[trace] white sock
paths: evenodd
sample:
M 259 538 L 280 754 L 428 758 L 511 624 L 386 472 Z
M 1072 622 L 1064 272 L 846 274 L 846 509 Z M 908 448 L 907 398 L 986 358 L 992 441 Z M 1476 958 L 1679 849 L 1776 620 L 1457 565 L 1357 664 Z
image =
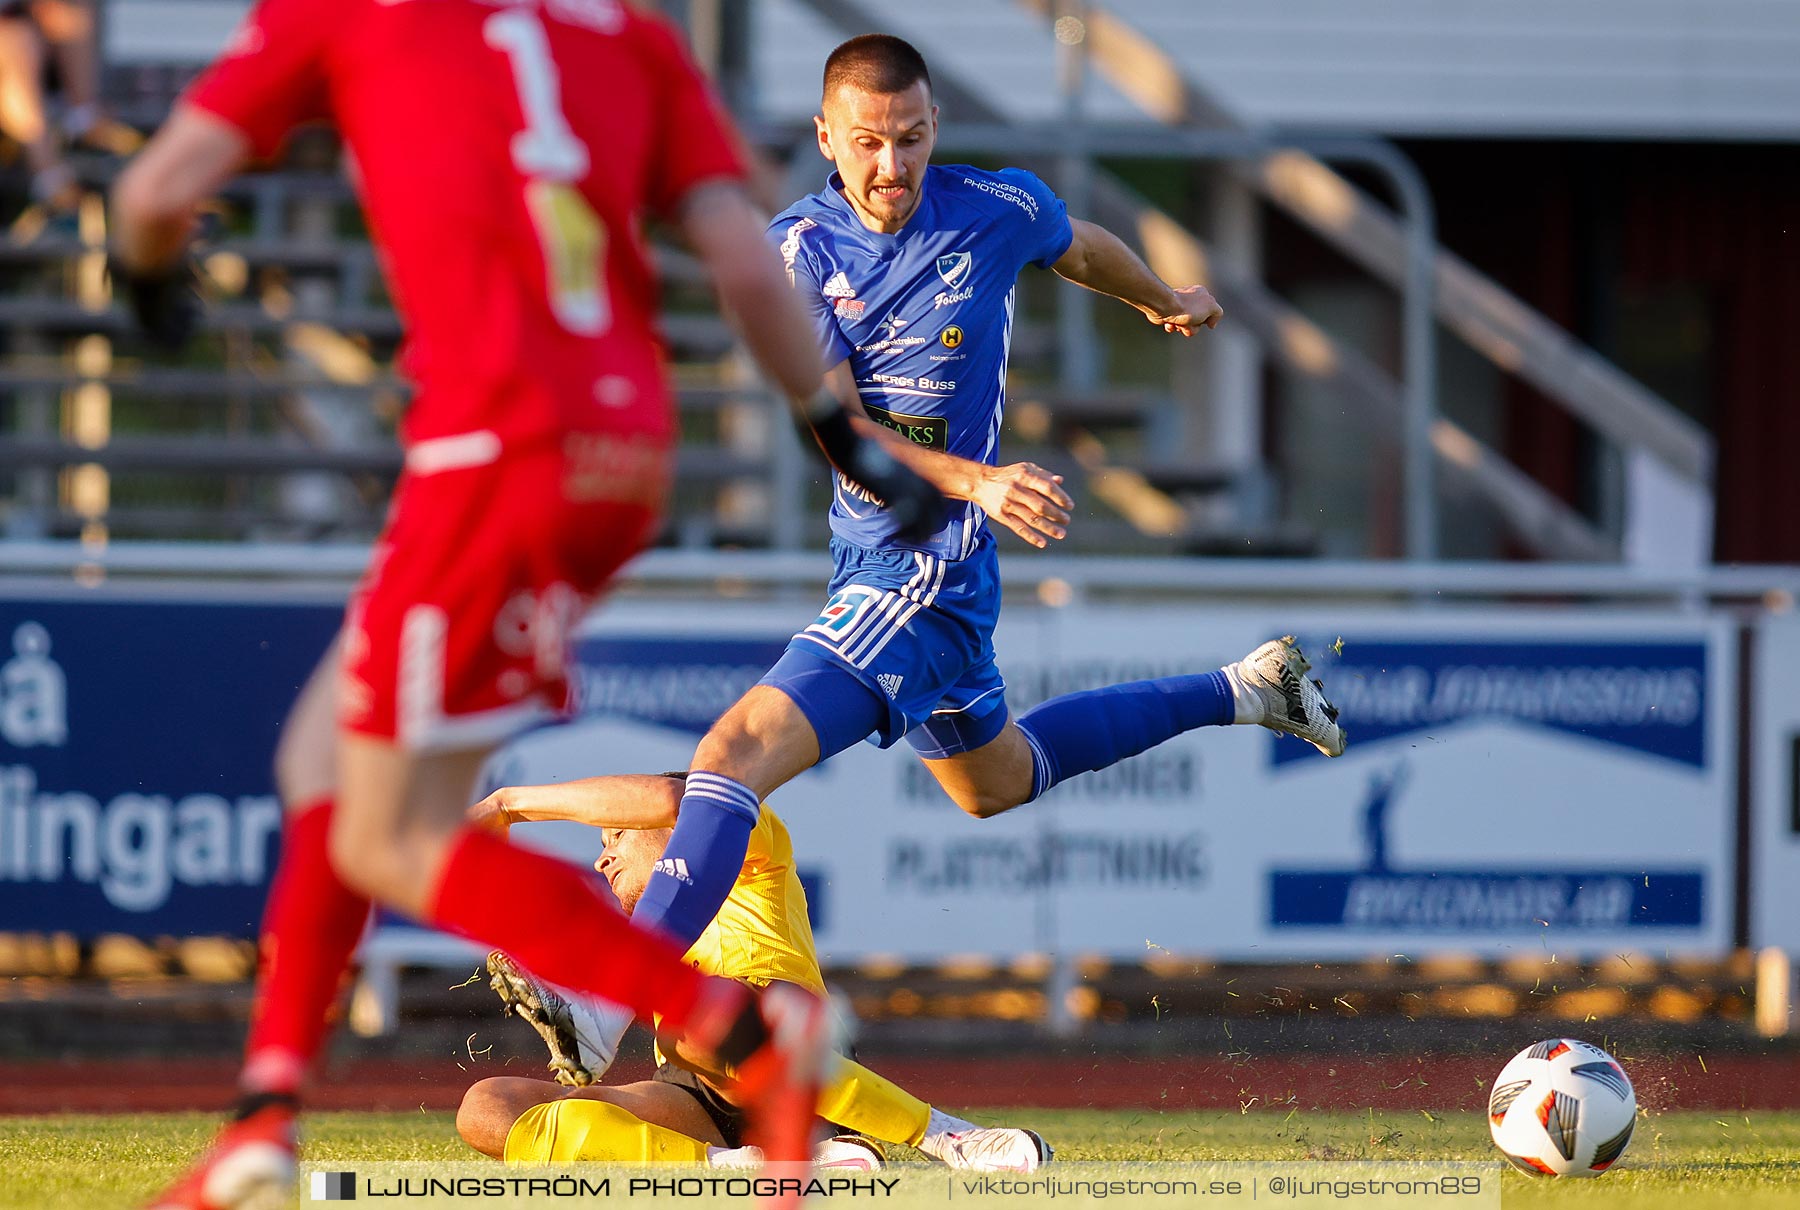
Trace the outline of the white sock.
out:
M 1232 690 L 1235 711 L 1234 724 L 1261 724 L 1266 716 L 1266 707 L 1263 696 L 1243 683 L 1236 664 L 1225 666 L 1222 670 Z
M 941 1112 L 934 1107 L 930 1109 L 925 1134 L 918 1148 L 928 1155 L 938 1158 L 945 1145 L 945 1136 L 980 1129 L 973 1123 Z

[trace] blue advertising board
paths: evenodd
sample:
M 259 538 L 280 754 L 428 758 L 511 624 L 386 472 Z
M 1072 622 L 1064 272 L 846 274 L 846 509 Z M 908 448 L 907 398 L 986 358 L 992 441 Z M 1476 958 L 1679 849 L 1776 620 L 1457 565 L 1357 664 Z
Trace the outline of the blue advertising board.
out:
M 1328 761 L 1302 742 L 1246 727 L 1201 728 L 1107 773 L 1074 779 L 1031 807 L 979 822 L 961 815 L 908 754 L 860 744 L 784 787 L 775 801 L 792 834 L 823 952 L 838 961 L 877 951 L 915 957 L 1043 951 L 1141 954 L 1148 947 L 1258 960 L 1410 951 L 1415 942 L 1497 955 L 1542 945 L 1573 952 L 1717 950 L 1729 942 L 1732 776 L 1730 631 L 1717 623 L 1618 614 L 1343 612 L 1279 619 L 1228 608 L 1080 605 L 1061 610 L 1011 609 L 997 639 L 1018 709 L 1045 695 L 1182 669 L 1218 667 L 1284 629 L 1304 634 L 1351 736 L 1346 756 Z M 277 852 L 281 817 L 270 766 L 281 718 L 339 624 L 341 605 L 101 597 L 0 598 L 0 931 L 253 936 Z M 698 734 L 775 660 L 804 607 L 695 600 L 617 600 L 585 625 L 575 645 L 577 722 L 529 734 L 495 755 L 487 775 L 511 783 L 686 767 Z M 591 862 L 598 840 L 578 824 L 517 828 L 514 839 Z
M 0 931 L 57 931 L 82 934 L 254 936 L 279 845 L 281 811 L 273 786 L 272 759 L 280 721 L 341 622 L 341 605 L 135 601 L 108 599 L 0 600 L 0 697 Z

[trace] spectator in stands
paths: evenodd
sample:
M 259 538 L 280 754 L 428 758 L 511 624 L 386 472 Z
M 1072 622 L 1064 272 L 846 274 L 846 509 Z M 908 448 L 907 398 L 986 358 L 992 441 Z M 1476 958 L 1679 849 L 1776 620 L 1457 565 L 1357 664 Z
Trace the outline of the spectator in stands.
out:
M 132 153 L 143 143 L 138 132 L 106 115 L 100 100 L 100 60 L 93 0 L 10 0 L 0 5 L 0 131 L 21 146 L 31 175 L 30 206 L 14 237 L 24 238 L 40 230 L 46 218 L 72 211 L 80 196 L 79 182 L 64 155 L 64 141 L 121 156 Z M 45 79 L 52 66 L 60 87 L 61 121 L 52 124 Z

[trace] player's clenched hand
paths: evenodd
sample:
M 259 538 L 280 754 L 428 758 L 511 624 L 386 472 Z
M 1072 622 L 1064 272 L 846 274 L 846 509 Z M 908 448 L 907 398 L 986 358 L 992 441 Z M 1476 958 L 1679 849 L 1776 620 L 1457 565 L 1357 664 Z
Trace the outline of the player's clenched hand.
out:
M 185 261 L 174 266 L 155 270 L 132 270 L 116 257 L 108 266 L 115 286 L 125 299 L 139 330 L 154 347 L 165 353 L 178 353 L 193 336 L 199 321 L 200 301 L 196 292 L 193 271 Z
M 1222 307 L 1206 287 L 1196 285 L 1176 288 L 1174 292 L 1178 301 L 1178 309 L 1163 315 L 1152 314 L 1148 316 L 1151 322 L 1159 324 L 1165 331 L 1191 337 L 1199 327 L 1215 328 L 1223 314 Z
M 500 788 L 467 809 L 465 818 L 470 825 L 494 832 L 503 837 L 507 835 L 513 820 L 506 806 L 507 788 Z
M 1046 548 L 1051 540 L 1059 540 L 1066 536 L 1073 501 L 1061 485 L 1063 479 L 1032 463 L 1024 462 L 997 467 L 985 467 L 972 496 L 973 501 L 991 518 L 1039 549 Z

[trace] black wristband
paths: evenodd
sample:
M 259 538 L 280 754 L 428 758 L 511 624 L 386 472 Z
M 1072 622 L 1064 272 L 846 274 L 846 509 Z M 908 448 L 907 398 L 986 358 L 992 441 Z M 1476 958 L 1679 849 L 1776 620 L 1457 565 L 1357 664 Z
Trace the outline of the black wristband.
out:
M 819 408 L 817 399 L 807 417 L 816 440 L 827 459 L 840 471 L 848 471 L 855 460 L 858 448 L 864 439 L 856 431 L 846 410 L 833 399 L 827 411 Z
M 880 441 L 862 435 L 854 428 L 849 414 L 829 396 L 816 396 L 807 418 L 818 445 L 838 472 L 888 511 L 896 526 L 896 535 L 904 541 L 924 541 L 942 525 L 944 501 L 934 488 L 890 453 Z

